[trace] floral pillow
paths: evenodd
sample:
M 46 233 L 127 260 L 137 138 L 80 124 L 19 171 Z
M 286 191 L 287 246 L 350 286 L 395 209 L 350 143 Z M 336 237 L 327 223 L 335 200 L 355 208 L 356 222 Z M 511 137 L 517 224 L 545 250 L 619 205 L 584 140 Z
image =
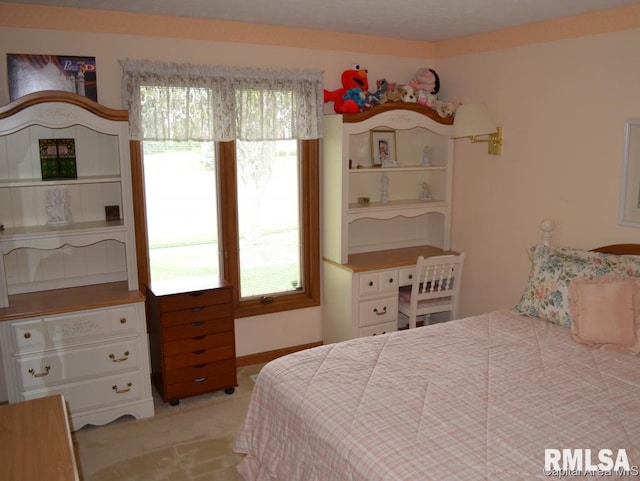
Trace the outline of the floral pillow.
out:
M 526 288 L 519 302 L 514 308 L 515 312 L 533 317 L 544 319 L 569 328 L 572 320 L 569 305 L 569 285 L 571 280 L 575 278 L 589 279 L 609 274 L 640 277 L 640 259 L 632 256 L 621 256 L 591 252 L 572 248 L 560 247 L 551 247 L 538 244 L 528 247 L 528 253 L 532 262 L 532 266 Z

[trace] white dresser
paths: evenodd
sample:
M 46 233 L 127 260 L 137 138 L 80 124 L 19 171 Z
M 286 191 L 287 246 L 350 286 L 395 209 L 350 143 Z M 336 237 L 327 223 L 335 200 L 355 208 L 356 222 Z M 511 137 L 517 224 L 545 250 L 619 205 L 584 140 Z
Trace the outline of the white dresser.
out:
M 41 92 L 28 95 L 0 108 L 0 332 L 3 367 L 10 404 L 60 393 L 67 400 L 73 428 L 77 429 L 86 424 L 105 424 L 127 413 L 139 418 L 153 415 L 148 339 L 146 329 L 144 296 L 138 289 L 127 112 L 110 109 L 78 95 L 64 92 Z M 43 146 L 54 146 L 59 142 L 69 147 L 76 172 L 51 175 L 49 153 Z

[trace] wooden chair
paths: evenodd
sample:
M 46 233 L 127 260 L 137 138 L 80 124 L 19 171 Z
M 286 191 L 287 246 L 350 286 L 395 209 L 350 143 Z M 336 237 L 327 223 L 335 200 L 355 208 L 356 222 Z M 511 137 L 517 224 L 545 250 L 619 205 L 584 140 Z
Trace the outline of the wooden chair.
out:
M 409 317 L 409 328 L 415 328 L 417 316 L 450 311 L 450 320 L 458 319 L 460 286 L 465 254 L 436 256 L 425 258 L 421 256 L 417 259 L 412 285 L 400 289 L 399 302 L 399 312 Z

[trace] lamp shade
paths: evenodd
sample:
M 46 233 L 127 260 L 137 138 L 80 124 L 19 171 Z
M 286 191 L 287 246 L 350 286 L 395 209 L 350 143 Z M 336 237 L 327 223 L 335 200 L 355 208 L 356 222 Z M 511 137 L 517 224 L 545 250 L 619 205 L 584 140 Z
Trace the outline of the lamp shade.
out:
M 487 108 L 484 104 L 462 104 L 457 109 L 455 114 L 453 127 L 451 137 L 455 138 L 470 137 L 476 135 L 485 135 L 497 132 L 497 125 L 492 121 Z

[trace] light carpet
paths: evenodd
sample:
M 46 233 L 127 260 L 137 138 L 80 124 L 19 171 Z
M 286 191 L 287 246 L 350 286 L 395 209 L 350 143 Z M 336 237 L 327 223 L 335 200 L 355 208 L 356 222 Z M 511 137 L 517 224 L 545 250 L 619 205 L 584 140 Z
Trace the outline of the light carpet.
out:
M 253 388 L 253 380 L 263 364 L 238 368 L 238 386 L 231 396 L 220 391 L 181 400 L 179 405 L 173 407 L 163 402 L 154 390 L 154 399 L 156 412 L 155 417 L 139 420 L 126 416 L 104 426 L 87 426 L 72 434 L 82 481 L 242 481 L 235 468 L 242 458 L 230 450 L 235 434 L 244 418 Z

